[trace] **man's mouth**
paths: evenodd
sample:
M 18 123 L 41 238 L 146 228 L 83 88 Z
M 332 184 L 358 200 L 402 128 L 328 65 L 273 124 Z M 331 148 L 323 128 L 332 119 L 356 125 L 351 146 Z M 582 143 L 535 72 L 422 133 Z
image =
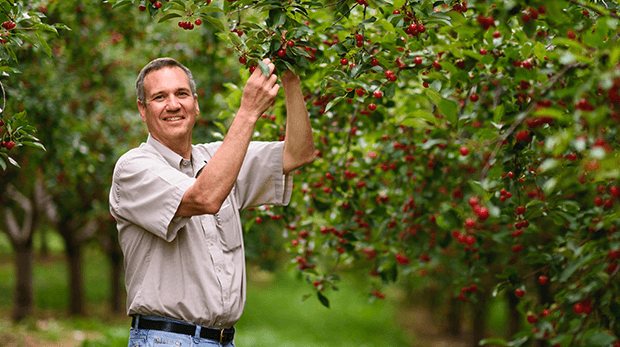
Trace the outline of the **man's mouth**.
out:
M 180 116 L 175 116 L 171 117 L 167 117 L 163 119 L 166 121 L 176 121 L 184 119 L 184 117 Z

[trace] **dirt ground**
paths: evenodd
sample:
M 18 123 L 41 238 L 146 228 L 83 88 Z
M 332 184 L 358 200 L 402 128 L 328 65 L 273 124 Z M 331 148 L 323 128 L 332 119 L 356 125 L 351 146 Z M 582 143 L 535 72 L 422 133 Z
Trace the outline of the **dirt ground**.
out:
M 400 323 L 402 327 L 413 334 L 415 339 L 414 344 L 410 347 L 466 347 L 471 346 L 469 333 L 465 331 L 462 335 L 457 338 L 449 336 L 446 332 L 446 328 L 437 322 L 437 317 L 434 317 L 431 311 L 426 308 L 420 307 L 412 307 L 401 311 L 399 318 Z

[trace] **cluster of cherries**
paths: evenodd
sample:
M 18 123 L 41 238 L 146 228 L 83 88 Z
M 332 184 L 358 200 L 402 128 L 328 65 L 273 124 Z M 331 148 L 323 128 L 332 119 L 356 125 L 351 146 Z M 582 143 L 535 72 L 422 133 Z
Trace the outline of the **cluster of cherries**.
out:
M 6 29 L 7 30 L 11 30 L 15 28 L 16 27 L 16 23 L 12 21 L 6 21 L 1 24 L 2 28 Z

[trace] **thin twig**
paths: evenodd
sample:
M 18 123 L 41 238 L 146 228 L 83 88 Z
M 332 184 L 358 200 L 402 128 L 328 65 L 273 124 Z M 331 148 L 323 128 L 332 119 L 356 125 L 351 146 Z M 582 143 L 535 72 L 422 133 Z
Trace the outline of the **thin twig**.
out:
M 0 108 L 0 115 L 3 114 L 6 106 L 6 100 L 5 91 L 3 85 L 3 84 L 0 80 L 0 87 L 2 91 L 3 105 L 1 110 Z
M 356 3 L 345 13 L 333 23 L 332 27 L 334 26 L 347 15 L 357 6 L 359 5 Z
M 502 146 L 503 141 L 514 132 L 515 129 L 524 121 L 528 118 L 530 114 L 536 107 L 536 103 L 532 101 L 529 107 L 525 110 L 524 114 L 521 118 L 516 120 L 512 125 L 498 140 L 498 144 L 492 153 L 487 162 L 492 163 L 499 151 Z M 542 91 L 540 95 L 545 95 L 553 86 L 559 79 L 562 76 L 569 70 L 579 65 L 578 63 L 571 63 L 551 79 L 547 87 Z M 486 165 L 482 171 L 480 177 L 480 183 L 484 179 L 491 165 Z

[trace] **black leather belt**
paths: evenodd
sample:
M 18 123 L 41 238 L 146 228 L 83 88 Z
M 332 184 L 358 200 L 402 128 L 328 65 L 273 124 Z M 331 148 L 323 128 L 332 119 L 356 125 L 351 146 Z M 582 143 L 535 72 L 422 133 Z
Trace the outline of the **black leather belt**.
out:
M 133 315 L 131 327 L 138 329 L 149 329 L 177 333 L 194 336 L 196 331 L 196 325 L 188 323 L 180 323 L 161 320 L 155 320 L 142 316 L 137 319 Z M 200 333 L 200 337 L 212 340 L 217 341 L 221 344 L 225 344 L 230 342 L 233 340 L 235 331 L 234 327 L 223 329 L 217 329 L 201 326 Z M 136 327 L 136 319 L 138 323 Z

